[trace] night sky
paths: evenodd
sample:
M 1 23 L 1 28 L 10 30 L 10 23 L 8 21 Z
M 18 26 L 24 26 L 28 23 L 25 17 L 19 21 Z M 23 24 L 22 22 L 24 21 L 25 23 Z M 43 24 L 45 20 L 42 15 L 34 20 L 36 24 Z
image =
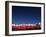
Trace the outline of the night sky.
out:
M 18 6 L 12 6 L 12 24 L 26 24 L 33 23 L 37 23 L 41 22 L 41 7 L 30 7 Z

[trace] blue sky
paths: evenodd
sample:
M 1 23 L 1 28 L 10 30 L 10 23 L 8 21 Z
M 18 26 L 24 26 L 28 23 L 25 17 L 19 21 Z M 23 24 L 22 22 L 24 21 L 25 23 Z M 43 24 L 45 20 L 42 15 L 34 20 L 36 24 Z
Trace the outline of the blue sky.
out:
M 20 24 L 25 23 L 23 24 L 32 23 L 37 23 L 41 22 L 41 7 L 29 7 L 17 6 L 12 6 L 12 23 L 15 24 Z

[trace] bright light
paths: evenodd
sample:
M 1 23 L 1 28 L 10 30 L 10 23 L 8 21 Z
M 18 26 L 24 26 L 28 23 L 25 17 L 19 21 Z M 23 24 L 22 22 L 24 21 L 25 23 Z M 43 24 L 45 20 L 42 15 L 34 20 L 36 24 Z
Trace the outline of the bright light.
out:
M 12 26 L 15 26 L 15 24 L 12 24 Z
M 40 25 L 40 22 L 39 23 Z

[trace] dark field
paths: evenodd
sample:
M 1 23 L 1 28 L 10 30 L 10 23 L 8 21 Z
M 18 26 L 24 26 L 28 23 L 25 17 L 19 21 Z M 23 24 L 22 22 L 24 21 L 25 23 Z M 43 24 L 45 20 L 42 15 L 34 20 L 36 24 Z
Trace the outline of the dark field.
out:
M 41 26 L 40 25 L 30 26 L 21 26 L 17 25 L 19 26 L 12 26 L 12 31 L 16 31 L 23 30 L 37 30 L 41 29 Z

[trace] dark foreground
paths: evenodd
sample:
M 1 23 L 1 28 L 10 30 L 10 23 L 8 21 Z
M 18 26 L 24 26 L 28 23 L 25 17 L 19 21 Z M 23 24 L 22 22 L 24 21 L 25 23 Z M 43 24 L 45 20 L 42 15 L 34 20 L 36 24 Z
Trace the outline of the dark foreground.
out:
M 12 26 L 12 31 L 16 31 L 23 30 L 40 30 L 42 28 L 38 25 L 36 26 Z

